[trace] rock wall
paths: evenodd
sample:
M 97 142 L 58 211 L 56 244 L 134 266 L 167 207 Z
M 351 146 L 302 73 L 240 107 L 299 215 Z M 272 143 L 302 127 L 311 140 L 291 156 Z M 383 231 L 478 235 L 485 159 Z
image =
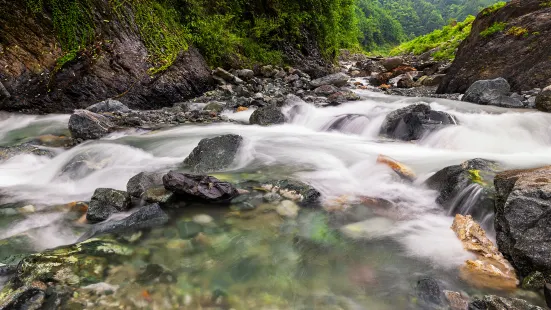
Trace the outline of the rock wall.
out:
M 478 80 L 502 77 L 508 80 L 513 91 L 523 91 L 538 88 L 543 88 L 551 84 L 551 30 L 551 7 L 548 0 L 513 0 L 504 7 L 494 12 L 486 10 L 480 13 L 473 24 L 471 34 L 459 47 L 455 60 L 438 89 L 437 93 L 464 93 L 471 84 Z M 487 30 L 492 28 L 500 31 L 492 32 Z
M 193 47 L 182 53 L 169 69 L 154 75 L 150 75 L 148 52 L 135 24 L 129 22 L 113 12 L 107 0 L 90 0 L 92 8 L 92 18 L 96 24 L 94 44 L 79 52 L 75 59 L 56 69 L 56 62 L 63 54 L 55 34 L 52 19 L 49 13 L 33 14 L 24 1 L 0 0 L 0 110 L 34 113 L 45 113 L 68 112 L 78 108 L 83 108 L 102 100 L 115 97 L 132 108 L 147 109 L 163 107 L 201 94 L 213 86 L 210 70 L 200 53 Z

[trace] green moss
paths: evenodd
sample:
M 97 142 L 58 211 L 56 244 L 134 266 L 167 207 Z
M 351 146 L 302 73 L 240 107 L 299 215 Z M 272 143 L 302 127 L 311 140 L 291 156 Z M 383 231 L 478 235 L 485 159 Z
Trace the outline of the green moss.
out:
M 544 2 L 540 4 L 540 7 L 542 7 L 546 8 L 551 7 L 551 1 L 546 1 L 548 2 Z
M 486 38 L 496 33 L 501 32 L 506 28 L 507 24 L 508 23 L 502 22 L 495 22 L 495 23 L 485 30 L 481 32 L 480 33 L 481 36 L 485 38 Z
M 507 3 L 505 2 L 499 2 L 487 8 L 482 11 L 482 15 L 485 16 L 489 15 L 499 10 L 504 7 Z
M 525 28 L 516 26 L 512 26 L 514 27 L 509 28 L 507 32 L 508 35 L 519 36 L 524 36 L 529 35 L 529 30 Z
M 480 184 L 480 185 L 484 186 L 488 185 L 484 181 L 480 174 L 480 170 L 472 169 L 467 172 L 469 172 L 471 181 L 474 183 Z

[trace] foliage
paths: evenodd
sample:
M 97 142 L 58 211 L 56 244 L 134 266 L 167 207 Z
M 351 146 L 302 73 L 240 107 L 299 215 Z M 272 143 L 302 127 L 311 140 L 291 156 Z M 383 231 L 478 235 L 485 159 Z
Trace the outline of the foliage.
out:
M 493 24 L 488 28 L 481 32 L 480 33 L 481 36 L 485 38 L 494 34 L 502 31 L 506 28 L 507 24 L 508 23 L 502 22 L 497 22 Z
M 509 28 L 507 32 L 508 35 L 519 36 L 528 36 L 529 34 L 529 33 L 528 29 L 522 27 L 514 26 L 510 28 Z
M 482 13 L 485 16 L 489 15 L 499 10 L 505 6 L 506 4 L 506 2 L 501 1 L 483 10 Z
M 401 44 L 389 53 L 393 55 L 412 53 L 418 55 L 434 49 L 438 50 L 431 55 L 437 59 L 453 59 L 455 55 L 455 51 L 463 40 L 470 34 L 472 24 L 475 18 L 474 16 L 468 16 L 464 21 L 459 23 L 453 22 L 449 25 L 444 27 L 440 30 L 436 30 L 429 34 L 417 38 L 411 41 Z

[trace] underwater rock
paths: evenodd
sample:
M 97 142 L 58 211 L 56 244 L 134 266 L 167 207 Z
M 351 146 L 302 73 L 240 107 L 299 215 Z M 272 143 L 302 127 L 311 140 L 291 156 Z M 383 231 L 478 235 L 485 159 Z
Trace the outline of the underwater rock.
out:
M 288 200 L 284 200 L 280 202 L 280 203 L 276 208 L 276 212 L 281 216 L 285 218 L 296 218 L 300 209 L 299 206 L 292 201 Z
M 461 275 L 462 279 L 476 286 L 501 289 L 515 289 L 519 283 L 515 271 L 511 265 L 503 256 L 498 249 L 486 235 L 485 231 L 475 222 L 471 216 L 464 216 L 457 214 L 451 228 L 456 234 L 462 243 L 464 248 L 477 256 L 477 260 L 467 260 L 465 264 L 461 267 Z
M 230 183 L 221 181 L 216 178 L 211 176 L 186 174 L 173 171 L 171 171 L 163 177 L 163 182 L 166 189 L 183 198 L 212 203 L 229 203 L 231 200 L 239 195 L 238 191 Z
M 440 287 L 440 284 L 435 279 L 431 278 L 424 278 L 419 280 L 418 280 L 416 288 L 416 294 L 419 299 L 421 303 L 427 306 L 435 306 L 442 305 L 442 297 L 443 293 Z

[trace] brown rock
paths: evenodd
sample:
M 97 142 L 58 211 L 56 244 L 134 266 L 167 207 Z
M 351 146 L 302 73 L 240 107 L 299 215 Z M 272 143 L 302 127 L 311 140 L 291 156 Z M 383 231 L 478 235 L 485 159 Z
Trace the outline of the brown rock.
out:
M 469 301 L 469 297 L 465 296 L 458 292 L 456 292 L 444 290 L 444 295 L 446 298 L 450 306 L 451 310 L 466 310 L 468 309 Z
M 478 287 L 485 287 L 489 288 L 511 290 L 516 288 L 519 282 L 512 266 L 502 255 L 492 241 L 488 239 L 484 230 L 474 221 L 470 215 L 465 216 L 457 214 L 451 228 L 463 244 L 464 248 L 477 256 L 477 260 L 467 260 L 465 264 L 461 268 L 461 275 L 462 279 Z
M 416 177 L 415 173 L 412 169 L 397 161 L 389 157 L 383 155 L 379 155 L 377 159 L 377 163 L 383 164 L 388 166 L 389 167 L 394 171 L 402 178 L 409 181 L 413 181 Z

